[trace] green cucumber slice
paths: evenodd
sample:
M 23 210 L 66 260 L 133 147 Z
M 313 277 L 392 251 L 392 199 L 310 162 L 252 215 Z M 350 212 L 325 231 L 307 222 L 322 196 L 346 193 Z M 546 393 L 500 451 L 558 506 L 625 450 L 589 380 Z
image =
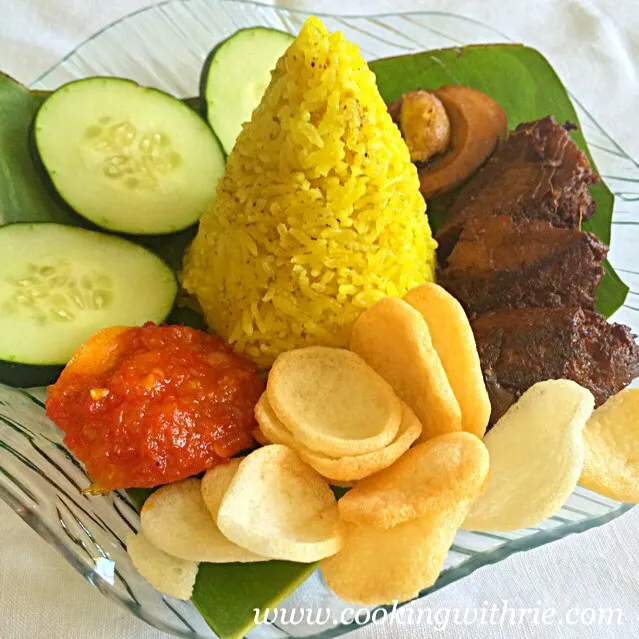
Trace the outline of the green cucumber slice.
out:
M 158 90 L 142 87 L 129 80 L 99 77 L 71 82 L 58 89 L 47 98 L 36 114 L 33 131 L 37 153 L 48 176 L 59 195 L 80 215 L 97 225 L 110 230 L 134 234 L 166 234 L 194 225 L 214 198 L 216 185 L 224 170 L 224 154 L 206 122 L 180 100 Z
M 21 386 L 41 384 L 51 375 L 55 378 L 56 368 L 67 363 L 74 351 L 95 332 L 112 325 L 140 325 L 147 321 L 162 322 L 172 309 L 177 291 L 176 276 L 164 261 L 142 246 L 118 237 L 84 229 L 52 223 L 18 223 L 0 227 L 0 361 L 0 383 Z
M 250 120 L 253 111 L 258 105 L 271 78 L 271 72 L 275 67 L 278 60 L 294 39 L 293 35 L 278 30 L 262 27 L 254 27 L 239 30 L 212 50 L 205 61 L 200 80 L 200 97 L 205 109 L 206 118 L 220 141 L 225 152 L 230 153 L 241 130 L 242 124 Z

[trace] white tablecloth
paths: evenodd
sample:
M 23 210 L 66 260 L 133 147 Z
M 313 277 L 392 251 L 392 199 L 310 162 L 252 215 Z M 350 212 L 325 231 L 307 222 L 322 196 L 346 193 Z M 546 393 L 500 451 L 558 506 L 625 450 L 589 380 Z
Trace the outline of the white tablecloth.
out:
M 450 638 L 531 638 L 627 639 L 639 633 L 639 508 L 606 526 L 509 559 L 484 569 L 417 604 L 432 609 L 432 625 L 413 626 L 370 626 L 357 632 L 358 639 L 390 637 L 396 639 L 431 636 Z M 631 155 L 639 157 L 636 111 L 639 100 L 636 64 L 639 58 L 639 5 L 636 0 L 441 0 L 389 1 L 320 0 L 290 3 L 298 7 L 349 13 L 425 9 L 453 12 L 484 20 L 514 38 L 538 48 L 549 58 L 566 84 Z M 159 639 L 168 637 L 126 613 L 89 586 L 57 554 L 4 505 L 0 503 L 0 639 Z M 27 84 L 91 34 L 121 16 L 152 3 L 147 0 L 0 0 L 0 68 Z M 542 625 L 540 615 L 526 613 L 521 624 L 502 623 L 481 622 L 481 610 L 494 607 L 555 608 L 558 622 Z M 605 618 L 608 614 L 588 611 L 599 608 L 616 608 L 622 610 L 621 626 L 616 612 L 611 625 L 591 623 L 592 614 Z

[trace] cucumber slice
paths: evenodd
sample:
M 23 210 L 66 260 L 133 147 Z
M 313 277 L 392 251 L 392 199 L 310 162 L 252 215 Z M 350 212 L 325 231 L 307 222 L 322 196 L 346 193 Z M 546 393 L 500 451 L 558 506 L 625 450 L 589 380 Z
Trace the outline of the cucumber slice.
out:
M 258 105 L 271 78 L 270 72 L 274 69 L 278 60 L 294 39 L 292 35 L 278 30 L 261 27 L 241 29 L 214 48 L 205 61 L 200 80 L 200 97 L 205 109 L 205 115 L 227 154 L 231 151 L 244 123 L 250 120 L 253 111 Z
M 34 122 L 35 145 L 42 164 L 57 192 L 77 213 L 99 226 L 110 230 L 134 234 L 163 234 L 181 230 L 195 223 L 214 198 L 216 185 L 224 170 L 225 159 L 218 142 L 205 122 L 183 102 L 159 90 L 142 87 L 129 80 L 99 77 L 75 81 L 61 87 L 48 97 L 37 112 Z
M 171 311 L 177 291 L 176 278 L 169 266 L 149 250 L 125 239 L 79 228 L 51 223 L 20 223 L 0 227 L 0 361 L 0 382 L 18 386 L 38 385 L 57 372 L 56 367 L 66 364 L 73 353 L 86 339 L 99 330 L 112 325 L 140 325 L 147 321 L 162 322 Z

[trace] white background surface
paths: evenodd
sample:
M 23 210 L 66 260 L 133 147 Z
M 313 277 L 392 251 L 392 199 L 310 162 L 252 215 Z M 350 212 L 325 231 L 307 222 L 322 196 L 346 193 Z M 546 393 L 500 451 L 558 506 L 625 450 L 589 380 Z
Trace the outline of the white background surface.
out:
M 454 612 L 445 631 L 430 627 L 371 626 L 358 632 L 352 639 L 432 637 L 456 638 L 627 639 L 639 634 L 639 508 L 601 528 L 511 558 L 491 567 L 487 567 L 433 595 L 419 605 L 429 607 L 441 623 L 443 610 L 485 607 L 508 605 L 526 608 L 555 607 L 560 620 L 570 608 L 622 608 L 623 626 L 571 625 L 566 621 L 543 627 L 530 621 L 517 626 L 480 624 L 454 623 Z M 485 0 L 391 1 L 317 0 L 313 2 L 280 2 L 287 6 L 347 13 L 425 9 L 447 11 L 480 19 L 516 39 L 536 47 L 548 57 L 568 87 L 633 157 L 639 158 L 639 133 L 637 129 L 639 41 L 639 3 L 635 0 Z M 0 503 L 0 639 L 167 639 L 167 635 L 156 631 L 113 604 L 88 585 L 57 554 L 4 505 Z M 91 34 L 119 17 L 152 3 L 147 0 L 0 0 L 0 69 L 28 84 Z

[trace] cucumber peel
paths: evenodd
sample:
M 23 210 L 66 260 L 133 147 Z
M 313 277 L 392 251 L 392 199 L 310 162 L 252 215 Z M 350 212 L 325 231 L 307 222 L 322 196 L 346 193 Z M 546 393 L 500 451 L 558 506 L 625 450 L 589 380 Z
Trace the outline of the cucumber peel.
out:
M 259 104 L 278 60 L 295 38 L 291 34 L 266 27 L 254 27 L 240 30 L 216 46 L 206 58 L 200 78 L 200 97 L 205 116 L 223 147 L 226 154 L 230 153 L 241 130 L 242 124 L 250 120 L 253 111 Z

